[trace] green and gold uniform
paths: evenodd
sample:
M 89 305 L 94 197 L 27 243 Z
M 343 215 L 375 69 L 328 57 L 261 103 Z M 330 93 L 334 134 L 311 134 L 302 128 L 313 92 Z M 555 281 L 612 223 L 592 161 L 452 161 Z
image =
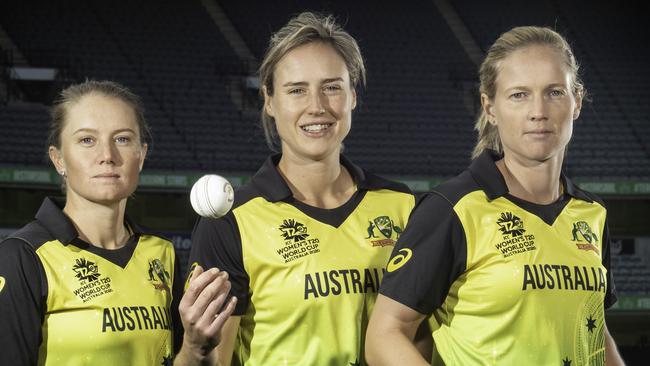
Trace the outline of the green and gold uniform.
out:
M 563 176 L 564 194 L 558 201 L 548 205 L 539 205 L 524 201 L 509 194 L 504 180 L 493 161 L 501 157 L 487 150 L 476 159 L 465 172 L 436 188 L 419 201 L 411 216 L 409 224 L 394 249 L 380 292 L 422 314 L 431 315 L 432 334 L 440 357 L 447 365 L 604 365 L 605 356 L 604 335 L 604 309 L 617 301 L 609 269 L 609 241 L 604 204 L 593 195 L 581 190 Z
M 124 247 L 114 250 L 99 248 L 82 241 L 71 221 L 61 210 L 61 203 L 47 197 L 36 215 L 35 220 L 0 243 L 0 325 L 0 365 L 171 365 L 176 349 L 181 347 L 182 327 L 177 309 L 183 285 L 171 242 L 158 236 L 147 233 L 127 220 L 129 227 L 134 233 Z
M 374 304 L 385 266 L 395 242 L 402 230 L 414 205 L 414 198 L 406 186 L 388 181 L 365 172 L 342 156 L 341 161 L 353 178 L 359 189 L 348 202 L 336 209 L 322 209 L 309 206 L 294 199 L 288 186 L 276 169 L 280 155 L 269 158 L 248 184 L 236 192 L 234 209 L 221 219 L 200 219 L 193 233 L 190 263 L 199 264 L 205 268 L 216 267 L 229 273 L 232 284 L 232 292 L 239 300 L 234 314 L 242 316 L 233 361 L 234 365 L 363 365 L 364 336 L 370 311 Z

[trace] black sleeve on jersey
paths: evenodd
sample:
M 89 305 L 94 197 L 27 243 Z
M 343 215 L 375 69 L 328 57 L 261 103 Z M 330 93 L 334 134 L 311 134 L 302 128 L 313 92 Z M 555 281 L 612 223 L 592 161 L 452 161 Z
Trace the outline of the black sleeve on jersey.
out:
M 605 296 L 604 305 L 606 309 L 611 307 L 617 302 L 617 298 L 616 287 L 614 282 L 610 263 L 611 253 L 611 249 L 609 232 L 608 225 L 607 221 L 606 221 L 602 239 L 602 265 L 606 268 L 607 272 L 607 292 Z
M 193 265 L 195 261 L 205 269 L 216 267 L 227 272 L 232 286 L 230 295 L 236 296 L 238 301 L 233 315 L 243 315 L 249 303 L 249 278 L 244 268 L 241 239 L 236 220 L 231 212 L 222 218 L 216 219 L 200 218 L 195 227 L 192 234 L 192 247 L 190 252 L 189 263 Z
M 437 193 L 431 193 L 422 197 L 412 212 L 410 218 L 393 251 L 392 257 L 400 254 L 400 250 L 407 248 L 412 251 L 412 257 L 401 267 L 391 272 L 386 272 L 379 292 L 423 314 L 430 314 L 443 303 L 452 284 L 466 269 L 467 252 L 465 235 L 459 219 L 455 213 L 450 202 Z
M 0 323 L 2 327 L 0 334 L 0 365 L 35 365 L 38 360 L 38 352 L 42 339 L 41 328 L 44 316 L 47 292 L 47 282 L 42 265 L 33 249 L 28 243 L 16 238 L 11 238 L 0 243 Z
M 176 250 L 174 248 L 174 275 L 172 287 L 172 292 L 171 315 L 173 327 L 172 329 L 173 335 L 173 341 L 174 355 L 179 352 L 182 345 L 184 330 L 180 316 L 179 310 L 179 306 L 183 293 L 184 280 Z

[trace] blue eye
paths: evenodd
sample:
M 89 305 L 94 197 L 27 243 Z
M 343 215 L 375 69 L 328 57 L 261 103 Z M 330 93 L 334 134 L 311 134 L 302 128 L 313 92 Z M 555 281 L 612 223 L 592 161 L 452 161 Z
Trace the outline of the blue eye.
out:
M 131 140 L 131 138 L 126 136 L 119 136 L 115 138 L 115 140 L 116 142 L 122 144 L 126 144 L 130 142 Z
M 79 138 L 79 143 L 81 143 L 83 145 L 89 145 L 93 144 L 94 140 L 92 137 L 84 137 L 80 139 Z
M 524 92 L 517 92 L 510 95 L 511 100 L 512 99 L 517 99 L 515 100 L 523 99 L 527 94 Z
M 563 90 L 555 89 L 550 92 L 550 95 L 553 97 L 560 97 L 565 95 L 565 92 Z
M 335 84 L 329 84 L 331 85 L 326 85 L 324 89 L 327 91 L 336 91 L 341 90 L 341 87 L 339 85 Z

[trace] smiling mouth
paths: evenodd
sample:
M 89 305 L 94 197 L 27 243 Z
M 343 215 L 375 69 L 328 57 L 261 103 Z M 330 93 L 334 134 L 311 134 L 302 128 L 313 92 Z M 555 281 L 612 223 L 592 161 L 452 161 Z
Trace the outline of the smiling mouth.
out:
M 311 133 L 316 133 L 325 131 L 329 129 L 333 124 L 334 123 L 320 123 L 318 124 L 313 124 L 301 126 L 300 128 L 304 131 Z

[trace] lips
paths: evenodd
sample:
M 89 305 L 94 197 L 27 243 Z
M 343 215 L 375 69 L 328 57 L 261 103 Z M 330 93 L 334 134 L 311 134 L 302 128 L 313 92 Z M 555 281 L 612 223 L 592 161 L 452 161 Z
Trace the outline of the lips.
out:
M 306 132 L 313 134 L 315 134 L 323 132 L 327 130 L 332 126 L 335 124 L 333 122 L 323 121 L 317 121 L 319 122 L 314 122 L 303 125 L 300 126 L 301 129 Z
M 106 178 L 111 179 L 111 178 L 115 179 L 120 178 L 120 175 L 116 173 L 103 173 L 97 175 L 93 177 L 96 178 Z
M 552 134 L 552 131 L 550 130 L 538 129 L 540 130 L 534 130 L 525 132 L 525 134 L 530 135 L 542 136 Z

